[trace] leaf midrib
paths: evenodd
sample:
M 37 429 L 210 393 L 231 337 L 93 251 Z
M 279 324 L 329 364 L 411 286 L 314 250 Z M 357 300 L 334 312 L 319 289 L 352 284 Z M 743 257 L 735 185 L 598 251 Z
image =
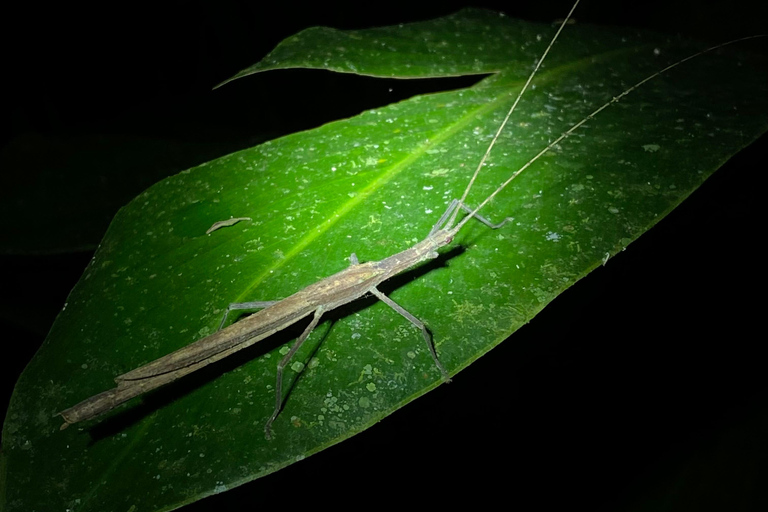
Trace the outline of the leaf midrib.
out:
M 243 301 L 271 274 L 282 267 L 311 245 L 320 235 L 324 234 L 345 215 L 397 176 L 412 163 L 422 157 L 428 149 L 434 148 L 459 131 L 480 115 L 485 114 L 512 100 L 511 96 L 522 86 L 525 80 L 519 78 L 500 87 L 498 91 L 503 91 L 491 100 L 470 111 L 445 128 L 435 136 L 431 137 L 428 143 L 421 145 L 412 153 L 395 164 L 389 166 L 382 176 L 369 183 L 362 191 L 334 211 L 326 221 L 322 222 L 319 228 L 309 230 L 283 258 L 266 267 L 256 275 L 234 302 Z M 638 45 L 610 51 L 596 56 L 591 56 L 542 71 L 537 76 L 538 83 L 549 83 L 564 73 L 596 64 L 603 61 L 618 57 L 630 51 L 635 51 L 647 45 Z M 114 471 L 130 450 L 146 433 L 156 418 L 156 414 L 145 420 L 133 437 L 133 441 L 117 453 L 105 470 L 105 475 Z M 348 433 L 318 446 L 309 453 L 314 453 L 354 435 L 355 431 Z M 391 410 L 384 411 L 371 420 L 373 424 L 422 393 L 407 398 Z M 100 481 L 87 494 L 84 503 L 90 500 L 100 485 Z M 493 72 L 489 78 L 494 79 L 504 72 Z M 326 126 L 347 121 L 339 120 L 330 122 Z M 299 132 L 286 137 L 300 136 L 303 132 Z M 479 87 L 486 79 L 472 87 Z M 412 97 L 399 103 L 411 101 Z M 463 369 L 469 362 L 456 370 Z
M 423 156 L 427 150 L 436 147 L 466 126 L 477 117 L 494 110 L 506 101 L 511 101 L 511 97 L 524 83 L 527 77 L 504 84 L 500 89 L 504 91 L 488 102 L 472 110 L 431 138 L 429 142 L 421 145 L 411 154 L 385 169 L 382 175 L 370 183 L 357 194 L 338 208 L 316 229 L 311 229 L 279 260 L 263 268 L 243 290 L 233 302 L 241 302 L 254 295 L 253 293 L 265 280 L 270 275 L 307 249 L 318 237 L 324 234 L 353 209 L 397 176 L 411 164 Z M 587 57 L 540 72 L 536 77 L 538 83 L 551 83 L 563 74 L 617 58 L 629 52 L 637 51 L 648 45 L 634 45 Z M 347 119 L 329 122 L 323 127 L 346 122 Z M 492 72 L 489 79 L 502 75 L 503 71 Z M 420 96 L 415 96 L 389 106 L 411 101 Z M 480 87 L 487 79 L 485 79 L 466 90 Z M 305 132 L 287 135 L 293 137 Z

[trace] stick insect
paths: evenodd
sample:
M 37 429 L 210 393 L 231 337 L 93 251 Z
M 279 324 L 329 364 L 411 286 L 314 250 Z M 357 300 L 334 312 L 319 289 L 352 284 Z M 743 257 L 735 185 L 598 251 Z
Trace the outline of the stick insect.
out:
M 461 197 L 452 202 L 424 240 L 406 250 L 379 261 L 359 263 L 354 253 L 350 257 L 351 267 L 309 286 L 289 297 L 278 301 L 236 303 L 229 306 L 216 333 L 116 378 L 117 387 L 94 396 L 60 413 L 64 420 L 63 428 L 77 422 L 94 418 L 139 395 L 169 383 L 245 348 L 311 315 L 310 322 L 278 365 L 275 392 L 275 406 L 264 427 L 267 437 L 271 437 L 271 428 L 283 405 L 283 371 L 325 313 L 370 293 L 392 308 L 419 329 L 433 359 L 445 382 L 450 382 L 450 374 L 440 361 L 427 327 L 404 308 L 379 291 L 378 286 L 386 280 L 438 255 L 437 250 L 450 244 L 464 225 L 474 217 L 493 229 L 502 228 L 509 218 L 495 225 L 480 215 L 479 211 L 533 163 L 599 113 L 646 82 L 695 57 L 734 42 L 725 43 L 697 53 L 675 63 L 642 80 L 607 102 L 577 123 L 549 144 L 514 173 L 473 209 L 464 202 L 486 160 L 528 86 L 577 5 L 577 0 L 550 43 L 512 105 L 470 179 Z M 221 330 L 229 312 L 244 309 L 261 309 L 256 314 Z M 460 211 L 468 213 L 458 221 Z

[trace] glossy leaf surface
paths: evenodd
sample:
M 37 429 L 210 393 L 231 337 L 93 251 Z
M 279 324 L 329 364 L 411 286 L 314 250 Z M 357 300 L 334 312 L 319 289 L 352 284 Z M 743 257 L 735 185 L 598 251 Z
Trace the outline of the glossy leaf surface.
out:
M 60 432 L 54 413 L 111 386 L 113 377 L 213 332 L 228 302 L 281 298 L 346 267 L 352 251 L 363 261 L 380 259 L 406 248 L 425 236 L 453 197 L 457 197 L 553 31 L 552 27 L 523 23 L 483 11 L 463 11 L 451 17 L 411 25 L 346 32 L 313 28 L 289 39 L 247 73 L 279 68 L 311 67 L 388 77 L 432 77 L 462 74 L 492 74 L 470 89 L 418 97 L 229 155 L 157 183 L 120 211 L 42 348 L 20 379 L 3 429 L 3 478 L 5 509 L 166 510 L 268 474 L 351 436 L 440 384 L 440 377 L 417 330 L 383 304 L 366 299 L 331 313 L 298 355 L 286 381 L 297 381 L 274 427 L 276 438 L 268 442 L 260 433 L 272 409 L 275 364 L 302 327 L 280 334 L 233 358 L 118 410 L 106 419 Z M 390 281 L 382 289 L 431 328 L 441 360 L 454 375 L 507 337 L 565 289 L 642 234 L 687 196 L 723 162 L 766 129 L 768 113 L 765 64 L 734 51 L 708 55 L 650 83 L 592 121 L 525 172 L 482 213 L 493 219 L 514 216 L 514 222 L 498 232 L 472 222 L 440 258 Z M 560 133 L 636 81 L 699 48 L 656 36 L 569 26 L 522 103 L 468 200 L 474 205 Z M 252 218 L 206 235 L 209 226 L 232 217 Z

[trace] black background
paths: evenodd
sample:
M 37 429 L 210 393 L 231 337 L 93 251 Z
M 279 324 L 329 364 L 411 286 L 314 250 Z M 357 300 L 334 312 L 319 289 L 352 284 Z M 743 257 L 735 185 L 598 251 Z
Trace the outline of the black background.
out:
M 768 415 L 762 353 L 763 277 L 761 244 L 764 234 L 762 188 L 756 185 L 768 155 L 764 138 L 735 157 L 677 210 L 615 258 L 563 294 L 522 330 L 453 380 L 354 438 L 265 478 L 194 504 L 184 510 L 245 510 L 278 507 L 452 506 L 471 500 L 475 506 L 506 505 L 532 511 L 579 505 L 598 510 L 768 510 Z M 285 37 L 314 24 L 350 29 L 429 19 L 472 5 L 503 11 L 513 17 L 546 22 L 566 16 L 570 2 L 441 2 L 439 6 L 395 3 L 181 2 L 36 5 L 13 6 L 3 16 L 4 92 L 1 112 L 3 143 L 25 133 L 126 133 L 228 143 L 232 150 L 424 92 L 458 87 L 434 81 L 393 82 L 307 71 L 273 72 L 239 81 L 213 93 L 210 87 L 260 59 Z M 35 322 L 2 318 L 2 409 L 6 410 L 13 383 L 33 355 L 92 253 L 0 256 L 0 306 L 30 305 Z M 641 27 L 715 42 L 761 32 L 767 8 L 744 2 L 584 2 L 575 15 L 579 22 Z

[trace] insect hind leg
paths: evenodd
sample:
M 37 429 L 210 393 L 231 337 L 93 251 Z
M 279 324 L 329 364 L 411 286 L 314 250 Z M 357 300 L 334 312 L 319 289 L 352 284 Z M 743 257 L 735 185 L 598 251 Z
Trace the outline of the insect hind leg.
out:
M 231 311 L 240 310 L 249 310 L 262 309 L 270 306 L 280 301 L 274 300 L 276 301 L 256 301 L 237 303 L 230 303 L 227 307 L 219 326 L 217 330 L 221 330 L 224 326 L 228 316 Z
M 324 306 L 320 306 L 315 310 L 313 318 L 300 336 L 294 343 L 289 351 L 278 364 L 277 369 L 275 391 L 275 407 L 264 428 L 266 438 L 271 439 L 272 435 L 271 430 L 271 426 L 279 414 L 282 408 L 284 400 L 282 393 L 282 389 L 283 373 L 285 368 L 307 338 L 317 325 L 325 310 Z

